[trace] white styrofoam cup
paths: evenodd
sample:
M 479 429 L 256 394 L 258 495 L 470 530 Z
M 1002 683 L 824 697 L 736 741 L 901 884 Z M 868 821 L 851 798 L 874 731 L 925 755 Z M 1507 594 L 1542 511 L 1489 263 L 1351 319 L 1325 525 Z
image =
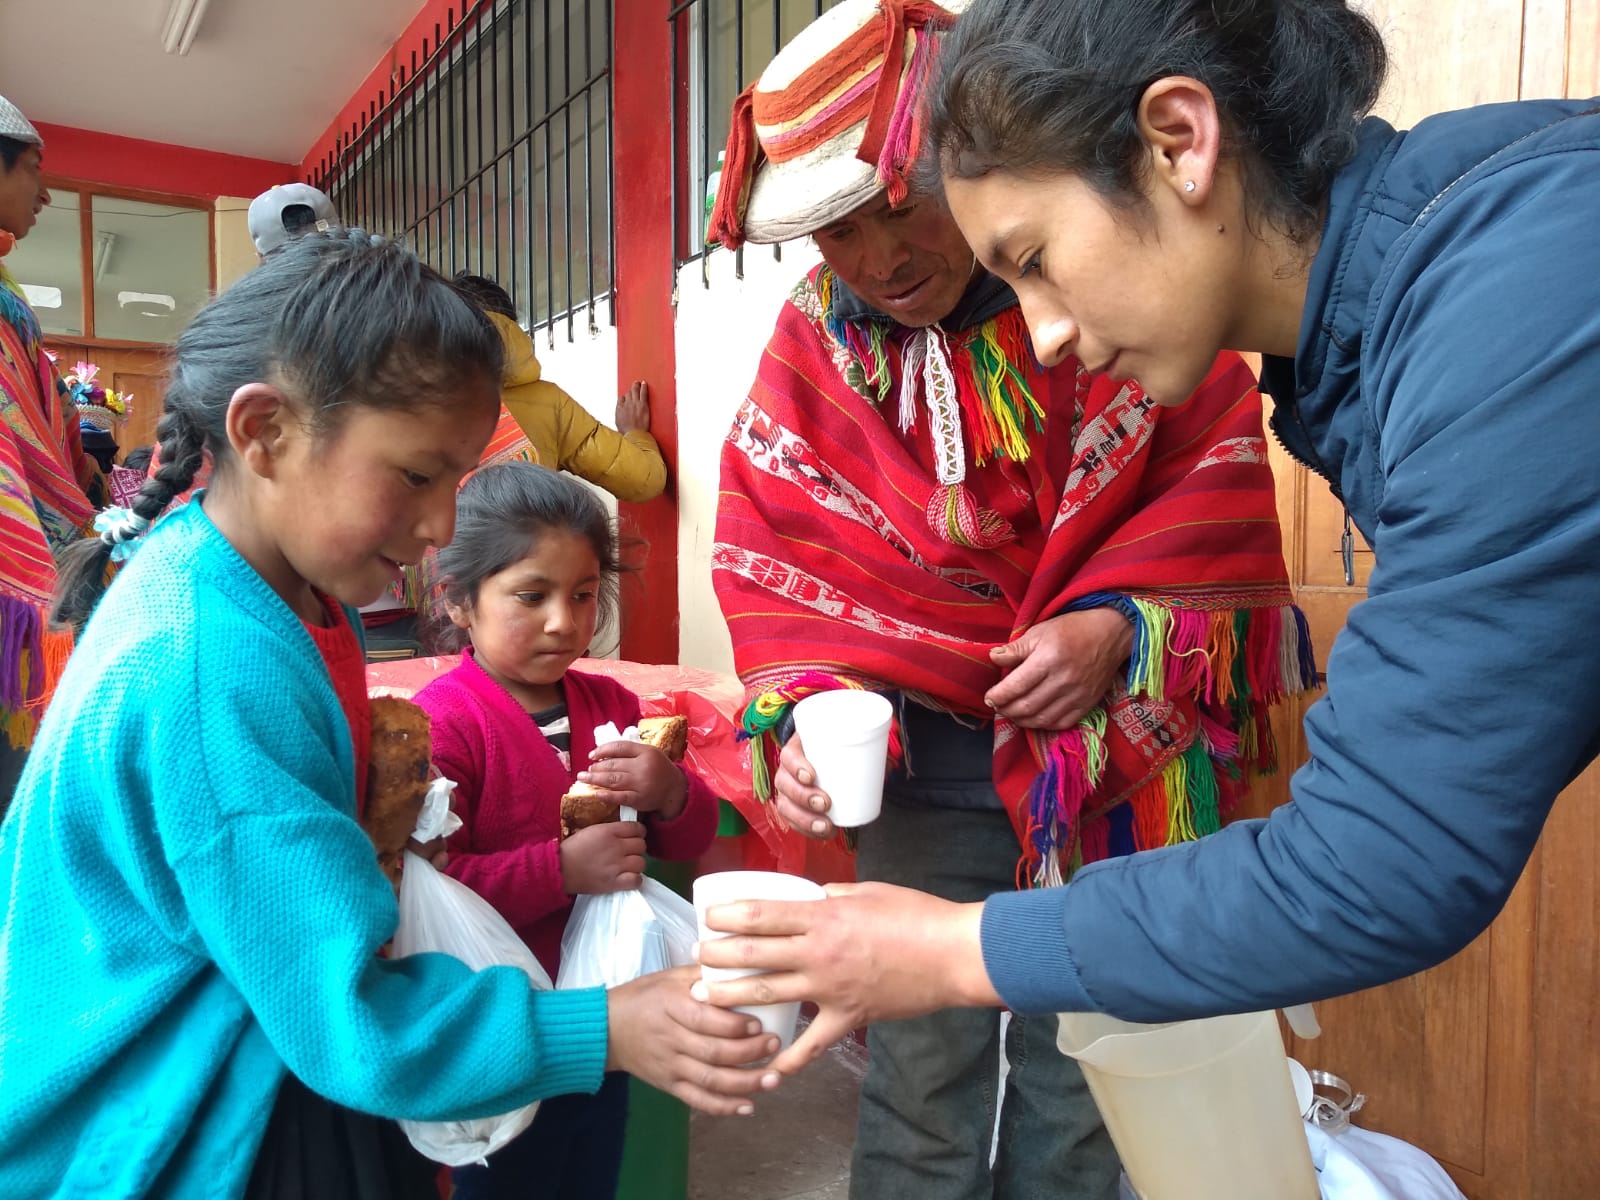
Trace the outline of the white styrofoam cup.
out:
M 826 894 L 821 886 L 805 878 L 778 872 L 750 870 L 717 872 L 701 876 L 693 880 L 692 891 L 700 941 L 706 942 L 731 935 L 706 927 L 705 913 L 717 905 L 747 900 L 811 901 L 823 899 Z M 735 1010 L 757 1017 L 765 1032 L 776 1034 L 785 1048 L 793 1042 L 800 1005 L 797 1001 L 763 1006 L 743 1006 Z M 763 973 L 753 969 L 701 966 L 702 980 L 711 983 Z
M 838 689 L 810 695 L 796 703 L 793 714 L 803 753 L 816 772 L 816 786 L 830 797 L 830 808 L 826 815 L 838 827 L 858 827 L 872 822 L 881 812 L 889 734 L 894 712 L 892 703 L 879 693 L 858 689 Z

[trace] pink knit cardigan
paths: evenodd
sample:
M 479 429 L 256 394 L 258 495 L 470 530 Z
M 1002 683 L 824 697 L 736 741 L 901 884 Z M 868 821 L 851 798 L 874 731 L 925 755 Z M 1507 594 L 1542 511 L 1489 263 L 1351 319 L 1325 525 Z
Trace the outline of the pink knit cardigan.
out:
M 414 698 L 430 715 L 434 763 L 445 776 L 459 783 L 453 798 L 464 827 L 450 839 L 448 873 L 490 901 L 530 947 L 553 979 L 559 966 L 560 941 L 574 899 L 566 891 L 559 863 L 559 801 L 594 749 L 594 727 L 612 720 L 620 730 L 640 720 L 638 696 L 609 678 L 569 670 L 562 680 L 570 719 L 572 771 L 567 769 L 525 709 L 477 664 L 469 648 L 458 667 L 427 685 Z M 689 789 L 684 810 L 670 822 L 644 817 L 651 856 L 686 861 L 704 853 L 715 835 L 717 799 L 695 772 L 684 769 Z

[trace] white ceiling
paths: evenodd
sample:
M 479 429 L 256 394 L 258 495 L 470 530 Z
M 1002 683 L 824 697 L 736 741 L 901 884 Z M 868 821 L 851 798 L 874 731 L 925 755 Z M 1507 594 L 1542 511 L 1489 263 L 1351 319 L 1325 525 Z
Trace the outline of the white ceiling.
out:
M 33 120 L 288 163 L 298 164 L 421 9 L 424 0 L 212 0 L 188 56 L 164 54 L 160 40 L 169 0 L 0 0 L 0 91 Z

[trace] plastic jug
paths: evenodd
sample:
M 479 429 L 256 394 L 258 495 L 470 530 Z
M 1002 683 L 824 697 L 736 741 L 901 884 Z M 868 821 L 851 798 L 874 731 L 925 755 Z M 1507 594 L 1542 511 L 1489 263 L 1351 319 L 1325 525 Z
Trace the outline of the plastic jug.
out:
M 1275 1012 L 1265 1012 L 1157 1025 L 1130 1024 L 1102 1014 L 1067 1013 L 1059 1017 L 1058 1047 L 1078 1060 L 1139 1200 L 1317 1200 L 1319 1191 L 1299 1113 Z

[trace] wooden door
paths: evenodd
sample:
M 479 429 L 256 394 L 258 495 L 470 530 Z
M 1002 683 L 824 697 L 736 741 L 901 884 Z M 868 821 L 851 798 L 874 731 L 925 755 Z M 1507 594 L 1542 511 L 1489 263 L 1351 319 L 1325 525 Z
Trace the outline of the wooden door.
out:
M 1321 1004 L 1324 1037 L 1309 1043 L 1291 1039 L 1291 1052 L 1304 1063 L 1340 1074 L 1370 1098 L 1356 1123 L 1407 1140 L 1438 1158 L 1471 1200 L 1589 1200 L 1600 1195 L 1600 882 L 1600 773 L 1597 766 L 1560 798 L 1536 853 L 1503 912 L 1490 929 L 1453 960 L 1413 978 Z M 1434 111 L 1505 99 L 1600 94 L 1600 0 L 1373 0 L 1363 6 L 1382 28 L 1392 56 L 1391 81 L 1378 111 L 1403 128 Z M 1325 484 L 1279 454 L 1274 462 L 1291 576 L 1316 638 L 1320 666 L 1349 609 L 1363 597 L 1373 557 L 1358 541 L 1354 585 L 1346 584 L 1340 551 L 1344 514 Z M 1289 713 L 1278 725 L 1283 759 L 1289 765 L 1306 757 L 1296 713 Z M 1260 813 L 1288 798 L 1287 773 L 1258 787 L 1250 803 Z
M 118 461 L 134 447 L 153 443 L 164 400 L 168 348 L 160 345 L 137 345 L 97 342 L 93 344 L 48 336 L 45 345 L 59 357 L 58 365 L 64 374 L 77 361 L 90 361 L 99 367 L 99 380 L 114 391 L 132 394 L 132 410 L 127 420 L 117 429 Z

